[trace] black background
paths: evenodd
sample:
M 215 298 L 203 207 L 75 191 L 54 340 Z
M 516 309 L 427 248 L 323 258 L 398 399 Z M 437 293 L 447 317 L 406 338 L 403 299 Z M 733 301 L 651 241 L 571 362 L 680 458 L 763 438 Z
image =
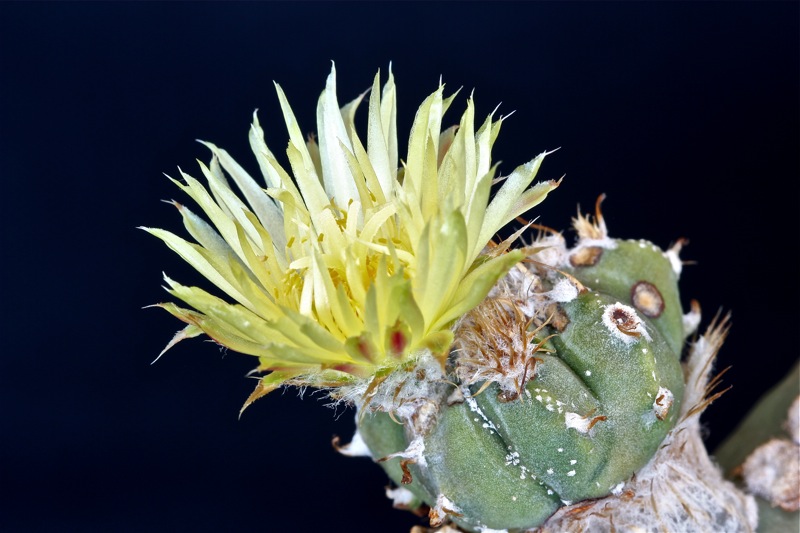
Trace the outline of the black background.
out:
M 0 4 L 0 171 L 2 175 L 2 356 L 0 360 L 0 527 L 5 531 L 407 531 L 416 518 L 389 508 L 382 471 L 366 460 L 341 457 L 328 444 L 335 433 L 350 438 L 353 413 L 330 410 L 310 392 L 302 402 L 292 390 L 262 399 L 237 422 L 238 409 L 254 383 L 243 377 L 254 361 L 195 339 L 179 345 L 155 365 L 149 364 L 181 324 L 162 311 L 139 308 L 164 299 L 161 270 L 186 283 L 200 281 L 180 259 L 135 226 L 146 225 L 183 231 L 177 212 L 158 200 L 183 197 L 161 172 L 176 174 L 177 165 L 197 176 L 196 158 L 209 158 L 195 138 L 216 142 L 255 173 L 246 137 L 252 112 L 257 106 L 272 150 L 282 153 L 287 141 L 271 80 L 281 82 L 304 130 L 314 131 L 314 110 L 332 59 L 337 62 L 340 102 L 346 102 L 370 86 L 375 72 L 392 62 L 398 86 L 400 133 L 406 136 L 417 104 L 436 87 L 440 74 L 450 90 L 465 87 L 445 122 L 456 124 L 466 96 L 474 87 L 480 117 L 502 102 L 501 112 L 517 111 L 504 125 L 494 151 L 504 173 L 546 149 L 561 148 L 543 164 L 541 178 L 567 177 L 536 213 L 543 224 L 566 229 L 578 203 L 589 209 L 599 193 L 606 192 L 605 215 L 613 236 L 647 238 L 665 247 L 679 237 L 690 238 L 682 283 L 684 298 L 701 300 L 705 326 L 718 308 L 733 311 L 733 329 L 718 366 L 734 365 L 724 381 L 735 387 L 705 414 L 711 446 L 719 442 L 756 398 L 788 369 L 798 353 L 798 153 L 799 7 L 794 3 L 474 3 Z

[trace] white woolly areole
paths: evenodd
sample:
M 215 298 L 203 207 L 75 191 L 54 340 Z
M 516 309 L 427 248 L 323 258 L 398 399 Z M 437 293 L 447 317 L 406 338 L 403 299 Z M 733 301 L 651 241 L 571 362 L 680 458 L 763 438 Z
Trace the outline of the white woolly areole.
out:
M 566 412 L 565 415 L 565 421 L 567 429 L 574 429 L 581 433 L 585 434 L 588 433 L 591 425 L 591 419 L 572 412 Z
M 704 533 L 715 531 L 750 533 L 755 530 L 757 523 L 757 507 L 753 497 L 742 492 L 732 483 L 726 480 L 713 461 L 709 458 L 701 437 L 699 420 L 714 357 L 724 338 L 724 328 L 718 326 L 711 329 L 692 346 L 685 368 L 687 381 L 678 424 L 668 435 L 651 460 L 620 488 L 622 493 L 593 501 L 576 502 L 573 506 L 562 507 L 538 529 L 536 533 L 562 533 L 566 531 L 671 531 L 686 533 Z
M 669 261 L 673 271 L 677 276 L 680 276 L 682 269 L 683 264 L 679 257 L 677 250 L 671 248 L 664 253 L 665 256 Z
M 427 466 L 427 463 L 424 454 L 425 447 L 423 437 L 417 435 L 411 442 L 405 450 L 388 455 L 382 460 L 386 460 L 396 458 L 408 459 L 421 466 Z
M 578 289 L 568 278 L 561 278 L 556 283 L 553 289 L 543 294 L 549 301 L 562 303 L 569 302 L 578 297 Z
M 585 248 L 590 248 L 595 247 L 610 250 L 616 249 L 619 246 L 616 240 L 606 236 L 606 237 L 598 239 L 584 238 L 579 239 L 575 246 L 571 249 L 569 253 L 565 258 L 563 266 L 569 266 L 569 258 L 581 252 Z
M 641 336 L 650 342 L 651 338 L 637 312 L 631 307 L 619 302 L 604 306 L 602 316 L 602 322 L 614 338 L 620 340 L 627 345 L 637 342 Z
M 692 334 L 696 331 L 700 323 L 701 319 L 701 312 L 697 309 L 693 308 L 687 313 L 682 316 L 682 320 L 683 332 L 684 336 L 687 337 Z
M 365 379 L 354 385 L 341 387 L 337 392 L 338 401 L 355 404 L 359 410 L 393 412 L 400 418 L 405 418 L 415 413 L 421 404 L 430 403 L 431 399 L 441 396 L 448 387 L 443 384 L 444 374 L 440 362 L 433 356 L 429 350 L 424 350 L 416 357 L 415 364 L 410 366 L 408 370 L 397 369 L 375 388 L 368 397 L 364 397 L 372 379 Z M 424 379 L 419 379 L 419 375 L 424 375 Z
M 664 420 L 668 417 L 671 406 L 672 407 L 674 400 L 674 395 L 671 390 L 663 387 L 659 387 L 653 405 L 653 410 L 656 416 L 660 420 Z
M 344 446 L 338 448 L 339 453 L 351 457 L 368 457 L 373 458 L 372 454 L 363 439 L 357 428 L 350 443 Z
M 555 267 L 559 267 L 565 264 L 567 260 L 567 250 L 565 241 L 562 235 L 558 234 L 554 234 L 538 239 L 532 243 L 532 248 L 538 248 L 543 248 L 528 257 L 545 264 Z
M 456 514 L 460 514 L 460 508 L 453 502 L 443 494 L 439 494 L 433 508 L 431 508 L 429 515 L 431 525 L 436 527 L 444 521 L 447 515 Z
M 404 487 L 398 487 L 393 489 L 390 487 L 386 487 L 386 497 L 392 500 L 394 508 L 404 508 L 410 505 L 414 502 L 415 498 L 414 494 L 409 490 Z
M 788 440 L 780 439 L 773 439 L 759 447 L 751 453 L 742 465 L 742 473 L 746 486 L 750 492 L 761 497 L 775 507 L 780 507 L 787 511 L 800 511 L 800 451 L 799 446 Z

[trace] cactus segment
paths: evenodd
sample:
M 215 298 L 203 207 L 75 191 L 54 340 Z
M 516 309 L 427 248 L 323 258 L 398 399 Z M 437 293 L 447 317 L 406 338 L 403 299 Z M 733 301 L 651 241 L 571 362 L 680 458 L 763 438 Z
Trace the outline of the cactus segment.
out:
M 464 398 L 449 403 L 441 399 L 432 425 L 422 429 L 424 446 L 415 465 L 405 464 L 412 478 L 405 486 L 434 509 L 432 516 L 441 521 L 443 513 L 466 530 L 479 531 L 483 528 L 519 531 L 538 526 L 560 506 L 606 495 L 646 464 L 677 419 L 683 390 L 683 376 L 678 358 L 651 320 L 607 294 L 586 290 L 571 301 L 559 304 L 567 325 L 543 347 L 551 353 L 538 352 L 536 366 L 519 397 L 510 401 L 497 382 L 459 386 Z M 401 459 L 415 437 L 414 424 L 398 425 L 386 415 L 365 415 L 360 424 L 360 433 L 376 457 L 397 456 L 380 462 L 395 483 L 405 482 Z M 608 314 L 619 322 L 609 322 Z
M 434 481 L 439 493 L 444 495 L 457 506 L 457 513 L 449 518 L 466 528 L 523 529 L 547 519 L 560 505 L 557 495 L 530 472 L 515 452 L 513 445 L 500 436 L 496 427 L 477 405 L 475 399 L 469 398 L 465 402 L 445 409 L 432 432 L 427 436 L 425 453 L 428 469 L 425 475 Z
M 411 491 L 417 500 L 407 507 L 414 510 L 424 501 L 429 502 L 435 500 L 435 495 L 421 482 L 407 484 L 402 482 L 408 477 L 403 470 L 400 460 L 394 459 L 380 460 L 400 451 L 405 450 L 408 444 L 405 434 L 404 426 L 395 421 L 386 413 L 382 412 L 368 413 L 358 418 L 359 432 L 374 458 L 379 460 L 384 470 L 392 481 L 398 486 L 402 486 Z M 415 465 L 407 463 L 406 467 L 414 480 L 422 480 L 421 474 Z
M 653 326 L 661 333 L 676 357 L 680 357 L 685 339 L 682 310 L 677 286 L 678 276 L 668 252 L 664 252 L 654 244 L 643 240 L 613 240 L 614 248 L 602 248 L 598 246 L 577 247 L 569 256 L 569 266 L 565 269 L 587 287 L 605 293 L 634 308 L 649 319 Z
M 597 426 L 596 441 L 605 442 L 609 453 L 603 460 L 603 469 L 593 481 L 606 489 L 625 479 L 645 464 L 677 420 L 684 386 L 681 365 L 663 338 L 646 317 L 639 317 L 646 329 L 651 329 L 648 340 L 644 335 L 633 337 L 620 330 L 620 335 L 611 334 L 602 322 L 601 315 L 609 305 L 614 305 L 614 299 L 602 293 L 587 292 L 563 306 L 571 321 L 561 334 L 553 339 L 558 354 L 579 376 L 585 376 L 585 384 L 596 396 L 602 407 L 602 413 L 609 418 Z M 672 394 L 672 404 L 664 413 L 668 398 L 665 390 Z

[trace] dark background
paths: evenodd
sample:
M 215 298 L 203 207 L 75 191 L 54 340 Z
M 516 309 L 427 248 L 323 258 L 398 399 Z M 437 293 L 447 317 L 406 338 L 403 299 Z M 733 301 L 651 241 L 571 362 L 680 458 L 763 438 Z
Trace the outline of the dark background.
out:
M 604 211 L 613 236 L 650 239 L 665 248 L 679 236 L 692 240 L 682 255 L 698 264 L 684 268 L 683 295 L 703 303 L 705 326 L 717 310 L 733 311 L 733 329 L 718 366 L 734 365 L 724 380 L 735 387 L 704 415 L 713 448 L 764 390 L 787 370 L 798 355 L 798 181 L 799 7 L 794 3 L 504 3 L 52 4 L 0 3 L 0 171 L 2 175 L 2 356 L 0 362 L 0 529 L 6 531 L 407 531 L 416 518 L 392 509 L 382 493 L 386 481 L 377 465 L 336 455 L 329 443 L 334 433 L 350 439 L 353 413 L 330 410 L 310 392 L 302 403 L 293 389 L 259 401 L 237 422 L 238 409 L 255 383 L 243 377 L 254 361 L 197 340 L 184 342 L 153 366 L 149 365 L 180 324 L 161 310 L 140 310 L 167 297 L 160 288 L 162 270 L 188 284 L 199 280 L 180 259 L 135 226 L 146 225 L 183 231 L 179 216 L 160 199 L 183 198 L 161 173 L 176 174 L 177 165 L 198 176 L 195 158 L 209 159 L 196 137 L 224 146 L 252 172 L 258 170 L 246 141 L 252 110 L 258 106 L 270 147 L 281 154 L 287 139 L 271 80 L 281 82 L 304 130 L 313 132 L 316 100 L 335 59 L 342 104 L 370 86 L 376 70 L 392 63 L 398 86 L 400 133 L 406 136 L 416 107 L 436 87 L 440 74 L 451 90 L 464 86 L 445 123 L 457 123 L 467 93 L 474 88 L 480 117 L 502 102 L 501 111 L 517 113 L 505 123 L 494 151 L 504 173 L 546 149 L 562 148 L 547 159 L 539 176 L 566 180 L 536 212 L 543 224 L 566 229 L 578 203 L 589 209 L 598 193 L 608 193 Z

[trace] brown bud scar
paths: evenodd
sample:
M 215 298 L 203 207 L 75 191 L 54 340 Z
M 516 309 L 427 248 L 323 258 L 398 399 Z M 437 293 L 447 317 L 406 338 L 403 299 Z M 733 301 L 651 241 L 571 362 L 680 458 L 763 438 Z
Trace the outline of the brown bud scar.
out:
M 617 307 L 613 310 L 610 318 L 620 332 L 628 336 L 639 337 L 641 334 L 636 330 L 639 324 L 639 323 L 636 317 L 630 314 L 624 309 Z
M 402 475 L 401 483 L 404 485 L 410 484 L 413 481 L 412 476 L 408 467 L 408 464 L 414 462 L 410 459 L 405 459 L 400 462 L 400 466 L 403 474 Z
M 576 515 L 577 514 L 590 509 L 595 506 L 596 502 L 592 501 L 581 505 L 577 505 L 568 509 L 565 513 L 568 516 Z
M 646 316 L 650 318 L 657 318 L 663 313 L 665 306 L 664 300 L 658 289 L 652 284 L 646 281 L 639 281 L 633 285 L 631 292 L 631 298 L 633 306 L 640 311 Z
M 628 329 L 620 325 L 616 326 L 620 332 L 626 335 L 633 337 L 640 337 L 641 335 L 642 334 L 634 330 Z
M 580 248 L 569 256 L 569 261 L 572 266 L 577 268 L 580 267 L 587 267 L 596 265 L 599 261 L 603 253 L 603 248 L 596 246 L 590 246 L 588 247 Z

